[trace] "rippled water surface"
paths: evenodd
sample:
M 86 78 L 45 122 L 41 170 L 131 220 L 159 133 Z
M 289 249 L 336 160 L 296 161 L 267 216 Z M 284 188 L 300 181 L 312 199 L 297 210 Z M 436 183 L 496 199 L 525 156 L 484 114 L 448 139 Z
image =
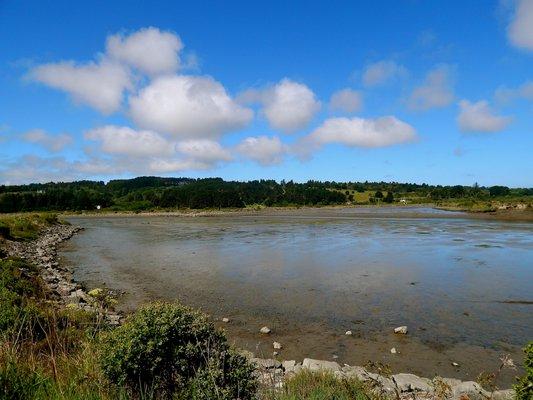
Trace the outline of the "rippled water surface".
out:
M 125 305 L 131 307 L 153 298 L 177 299 L 204 309 L 216 317 L 229 316 L 237 322 L 229 329 L 246 339 L 264 323 L 274 327 L 289 340 L 308 335 L 305 346 L 321 346 L 325 335 L 352 329 L 361 337 L 370 337 L 398 325 L 408 325 L 412 337 L 429 346 L 445 348 L 460 343 L 487 348 L 522 345 L 533 338 L 533 305 L 527 303 L 533 301 L 533 225 L 528 223 L 479 220 L 427 209 L 346 209 L 283 212 L 252 215 L 232 215 L 212 217 L 74 217 L 69 220 L 87 229 L 64 246 L 63 257 L 75 270 L 75 278 L 92 286 L 104 284 L 127 292 Z M 340 339 L 326 352 L 347 353 L 347 344 Z

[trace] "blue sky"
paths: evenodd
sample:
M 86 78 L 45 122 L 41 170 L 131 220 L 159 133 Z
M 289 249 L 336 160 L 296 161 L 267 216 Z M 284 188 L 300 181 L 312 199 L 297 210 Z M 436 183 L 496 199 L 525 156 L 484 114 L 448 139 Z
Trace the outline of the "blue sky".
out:
M 457 1 L 289 2 L 156 2 L 112 1 L 72 2 L 4 1 L 0 5 L 0 184 L 156 175 L 202 177 L 213 176 L 243 180 L 263 178 L 304 180 L 312 179 L 346 181 L 383 180 L 444 184 L 533 186 L 533 0 Z

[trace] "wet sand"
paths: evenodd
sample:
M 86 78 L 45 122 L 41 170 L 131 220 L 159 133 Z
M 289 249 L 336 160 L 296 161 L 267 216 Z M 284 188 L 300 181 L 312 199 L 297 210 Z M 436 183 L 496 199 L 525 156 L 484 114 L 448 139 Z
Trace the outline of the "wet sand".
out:
M 128 311 L 152 299 L 178 300 L 208 312 L 215 321 L 227 316 L 232 322 L 221 324 L 235 344 L 264 357 L 272 356 L 272 341 L 284 344 L 279 356 L 283 359 L 317 358 L 362 365 L 371 360 L 389 363 L 395 372 L 409 372 L 428 377 L 436 375 L 472 380 L 482 371 L 496 370 L 501 353 L 510 353 L 517 363 L 522 357 L 520 348 L 526 340 L 533 338 L 532 286 L 533 274 L 532 266 L 533 225 L 526 223 L 477 220 L 459 213 L 413 208 L 322 209 L 270 210 L 266 213 L 212 215 L 207 218 L 176 218 L 170 215 L 107 218 L 73 217 L 70 222 L 86 227 L 86 231 L 64 246 L 62 256 L 75 272 L 75 278 L 92 287 L 106 285 L 126 292 L 121 306 Z M 392 328 L 404 324 L 409 326 L 409 335 L 393 335 Z M 510 386 L 515 372 L 506 372 L 501 378 L 501 385 Z M 259 327 L 268 325 L 274 332 L 267 337 L 258 334 Z M 393 346 L 400 352 L 396 356 L 389 352 Z M 347 329 L 355 333 L 351 337 L 343 335 Z
M 489 212 L 468 212 L 455 209 L 435 207 L 431 204 L 412 206 L 395 205 L 379 206 L 334 206 L 312 207 L 274 207 L 234 209 L 182 210 L 169 210 L 136 212 L 116 211 L 86 211 L 81 214 L 63 213 L 63 217 L 112 217 L 169 216 L 194 217 L 225 216 L 231 215 L 238 216 L 247 216 L 251 215 L 264 216 L 284 216 L 291 217 L 295 215 L 302 215 L 331 217 L 332 213 L 347 213 L 363 218 L 374 218 L 373 213 L 377 213 L 381 216 L 387 218 L 458 218 L 456 217 L 475 219 L 503 221 L 533 222 L 533 210 L 518 210 L 512 209 Z

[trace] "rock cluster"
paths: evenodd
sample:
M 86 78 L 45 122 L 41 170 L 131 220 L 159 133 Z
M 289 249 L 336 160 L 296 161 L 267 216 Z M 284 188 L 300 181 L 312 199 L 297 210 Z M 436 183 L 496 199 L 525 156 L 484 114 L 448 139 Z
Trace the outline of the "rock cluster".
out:
M 75 226 L 63 224 L 58 224 L 49 227 L 42 231 L 37 239 L 27 242 L 23 242 L 6 240 L 3 245 L 8 256 L 17 257 L 27 260 L 36 266 L 52 298 L 60 304 L 100 313 L 104 311 L 94 304 L 94 300 L 84 289 L 80 284 L 73 281 L 71 271 L 59 263 L 59 258 L 57 254 L 57 246 L 62 242 L 70 238 L 83 228 Z M 121 319 L 120 314 L 106 310 L 104 316 L 110 324 L 115 325 L 119 324 Z
M 256 374 L 261 384 L 274 388 L 282 388 L 285 380 L 293 376 L 301 370 L 306 369 L 316 372 L 323 371 L 332 373 L 338 378 L 355 378 L 362 382 L 366 383 L 374 390 L 386 394 L 390 394 L 391 398 L 410 399 L 443 399 L 458 400 L 462 399 L 477 400 L 485 400 L 489 398 L 501 400 L 512 400 L 514 396 L 514 390 L 501 390 L 490 393 L 483 389 L 478 383 L 471 381 L 463 381 L 447 378 L 436 378 L 432 380 L 411 374 L 402 373 L 389 376 L 384 376 L 368 371 L 364 367 L 346 365 L 342 366 L 336 362 L 306 358 L 300 363 L 293 360 L 281 362 L 275 359 L 266 359 L 250 357 L 250 361 L 257 366 Z

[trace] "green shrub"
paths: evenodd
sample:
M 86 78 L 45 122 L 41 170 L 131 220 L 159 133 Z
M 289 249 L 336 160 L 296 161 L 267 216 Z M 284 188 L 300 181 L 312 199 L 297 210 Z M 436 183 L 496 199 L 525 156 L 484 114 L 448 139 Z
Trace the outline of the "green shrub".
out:
M 514 387 L 516 394 L 516 400 L 529 400 L 533 399 L 533 341 L 528 343 L 524 349 L 525 355 L 524 365 L 526 372 L 524 376 L 518 379 L 517 383 Z
M 212 398 L 227 399 L 248 399 L 254 396 L 256 385 L 253 375 L 253 368 L 244 357 L 235 353 L 231 350 L 223 333 L 217 330 L 204 314 L 178 304 L 164 303 L 153 303 L 141 308 L 123 325 L 111 332 L 104 338 L 101 361 L 103 371 L 110 381 L 121 386 L 126 386 L 133 393 L 152 391 L 161 397 L 170 397 L 176 395 L 183 398 L 208 399 Z

